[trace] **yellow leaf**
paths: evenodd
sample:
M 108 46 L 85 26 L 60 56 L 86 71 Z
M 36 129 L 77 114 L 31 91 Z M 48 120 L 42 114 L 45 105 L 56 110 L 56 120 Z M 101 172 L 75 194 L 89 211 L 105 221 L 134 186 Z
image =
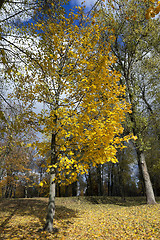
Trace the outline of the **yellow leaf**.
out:
M 43 182 L 41 182 L 40 181 L 39 186 L 43 187 Z
M 32 145 L 32 143 L 30 143 L 25 146 L 27 147 L 31 147 Z

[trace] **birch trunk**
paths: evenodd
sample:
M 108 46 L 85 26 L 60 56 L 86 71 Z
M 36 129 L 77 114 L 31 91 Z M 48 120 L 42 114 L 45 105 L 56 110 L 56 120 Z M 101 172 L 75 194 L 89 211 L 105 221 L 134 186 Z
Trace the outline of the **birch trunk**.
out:
M 147 204 L 156 204 L 156 202 L 154 194 L 152 185 L 148 171 L 145 159 L 145 156 L 143 152 L 138 152 L 138 160 L 140 163 L 143 177 L 145 186 L 145 190 L 146 194 Z
M 50 187 L 49 198 L 48 211 L 46 219 L 46 223 L 44 227 L 44 230 L 49 232 L 53 232 L 54 230 L 53 225 L 53 221 L 55 214 L 55 191 L 56 187 L 55 184 L 55 180 L 54 180 L 56 175 L 54 166 L 53 168 L 52 166 L 50 169 Z M 53 134 L 52 132 L 51 147 L 51 165 L 54 165 L 57 161 L 56 143 L 56 132 L 54 132 Z M 57 119 L 57 118 L 55 115 L 55 119 L 54 121 L 56 125 Z

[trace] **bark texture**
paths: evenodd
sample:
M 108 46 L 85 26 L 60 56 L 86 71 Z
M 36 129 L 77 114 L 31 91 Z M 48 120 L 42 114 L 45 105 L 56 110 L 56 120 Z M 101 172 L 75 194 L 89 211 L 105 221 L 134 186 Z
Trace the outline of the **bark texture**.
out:
M 101 164 L 98 164 L 97 169 L 97 180 L 98 192 L 98 196 L 103 196 L 103 187 L 102 172 L 102 168 Z
M 55 177 L 54 169 L 51 169 L 50 174 L 50 189 L 49 198 L 48 211 L 46 219 L 46 223 L 44 227 L 44 230 L 49 232 L 53 232 L 54 228 L 53 227 L 53 221 L 55 214 L 55 182 L 53 180 Z
M 56 174 L 55 169 L 56 168 L 52 167 L 50 169 L 50 185 L 49 198 L 48 211 L 46 219 L 46 223 L 44 227 L 44 230 L 49 232 L 53 232 L 54 230 L 53 225 L 53 221 L 55 214 L 55 192 L 56 188 L 55 183 L 55 179 L 54 181 Z M 54 132 L 52 133 L 51 144 L 51 165 L 54 165 L 57 161 L 56 143 L 56 132 Z M 55 115 L 54 123 L 56 124 L 57 122 L 57 116 Z
M 148 171 L 145 159 L 145 156 L 143 152 L 138 152 L 138 159 L 140 163 L 143 177 L 145 186 L 146 196 L 147 200 L 147 204 L 156 204 L 156 202 L 154 194 L 152 185 Z

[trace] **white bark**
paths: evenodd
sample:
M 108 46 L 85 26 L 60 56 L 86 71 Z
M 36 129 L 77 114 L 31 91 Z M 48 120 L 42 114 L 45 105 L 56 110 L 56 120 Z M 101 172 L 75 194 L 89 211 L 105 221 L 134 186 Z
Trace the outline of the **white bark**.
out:
M 147 204 L 156 204 L 156 202 L 154 194 L 153 189 L 150 178 L 147 167 L 144 154 L 145 153 L 141 152 L 139 157 L 141 158 L 139 159 L 140 161 L 143 177 L 145 185 L 146 196 L 147 200 Z
M 48 211 L 46 219 L 46 223 L 44 229 L 44 230 L 49 232 L 53 232 L 54 228 L 53 230 L 53 221 L 55 214 L 55 183 L 53 179 L 55 178 L 55 173 L 54 168 L 51 168 L 50 175 L 50 187 L 49 198 Z

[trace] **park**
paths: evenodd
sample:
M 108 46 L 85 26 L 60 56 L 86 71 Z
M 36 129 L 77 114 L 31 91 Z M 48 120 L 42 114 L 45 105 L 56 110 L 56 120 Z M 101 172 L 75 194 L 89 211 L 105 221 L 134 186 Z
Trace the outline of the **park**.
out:
M 135 240 L 140 239 L 155 239 L 159 240 L 160 231 L 159 227 L 160 221 L 159 217 L 160 215 L 160 204 L 150 206 L 146 205 L 144 197 L 127 198 L 125 202 L 119 197 L 63 197 L 56 199 L 56 211 L 54 225 L 55 230 L 54 233 L 49 233 L 41 230 L 45 222 L 45 215 L 48 199 L 46 198 L 13 199 L 0 202 L 1 211 L 0 214 L 0 223 L 1 239 L 67 239 L 72 239 L 76 240 L 81 239 L 99 239 L 103 240 L 110 239 L 108 240 L 131 239 Z M 160 203 L 160 197 L 156 201 Z
M 159 63 L 160 57 L 159 41 L 160 19 L 160 2 L 156 0 L 143 0 L 139 1 L 131 0 L 90 0 L 85 2 L 78 0 L 27 0 L 15 1 L 3 0 L 0 4 L 0 210 L 0 231 L 2 239 L 111 239 L 159 239 L 160 233 L 159 226 L 160 204 L 160 147 L 160 93 L 159 89 L 160 69 Z

